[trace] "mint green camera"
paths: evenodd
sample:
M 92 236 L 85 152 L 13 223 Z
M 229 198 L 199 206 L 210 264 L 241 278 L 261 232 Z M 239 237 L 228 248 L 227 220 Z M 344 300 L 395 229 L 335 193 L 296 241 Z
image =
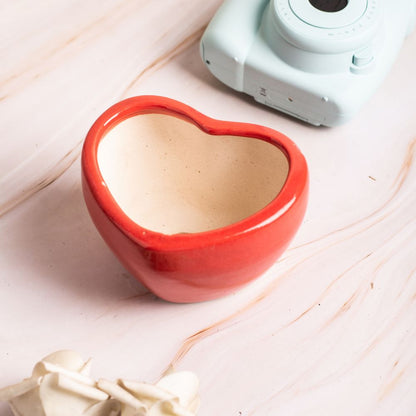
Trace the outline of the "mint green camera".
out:
M 379 86 L 391 67 L 405 38 L 413 29 L 416 18 L 416 0 L 226 0 L 222 5 L 208 26 L 201 40 L 201 56 L 212 74 L 231 88 L 251 95 L 259 102 L 315 125 L 335 126 L 344 123 L 354 116 Z

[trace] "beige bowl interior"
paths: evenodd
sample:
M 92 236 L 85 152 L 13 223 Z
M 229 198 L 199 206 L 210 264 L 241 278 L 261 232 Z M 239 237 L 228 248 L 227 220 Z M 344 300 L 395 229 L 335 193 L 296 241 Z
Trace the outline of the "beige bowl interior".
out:
M 98 151 L 99 168 L 109 190 L 120 207 L 133 221 L 145 228 L 166 234 L 202 232 L 229 225 L 247 217 L 264 207 L 279 193 L 288 175 L 288 161 L 284 153 L 274 145 L 257 139 L 234 136 L 221 136 L 209 135 L 190 123 L 172 116 L 157 114 L 145 114 L 132 117 L 115 126 L 101 141 Z

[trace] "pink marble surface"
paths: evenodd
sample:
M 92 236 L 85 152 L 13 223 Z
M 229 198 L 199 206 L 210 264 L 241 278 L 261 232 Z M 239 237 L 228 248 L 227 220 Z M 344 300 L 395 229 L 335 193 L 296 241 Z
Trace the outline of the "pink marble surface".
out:
M 199 58 L 198 41 L 205 26 L 221 2 L 173 0 L 37 1 L 0 2 L 0 134 L 3 140 L 0 155 L 0 387 L 13 383 L 28 375 L 36 360 L 52 351 L 68 347 L 95 358 L 93 374 L 154 381 L 170 366 L 194 371 L 200 377 L 202 405 L 198 415 L 259 416 L 343 415 L 412 416 L 416 414 L 416 120 L 415 113 L 416 33 L 408 38 L 389 76 L 372 99 L 352 122 L 334 129 L 311 127 L 254 103 L 252 99 L 230 91 L 210 75 Z M 308 159 L 311 181 L 310 203 L 303 225 L 288 251 L 263 277 L 241 291 L 221 300 L 191 305 L 174 305 L 156 299 L 127 274 L 100 238 L 88 216 L 81 194 L 79 153 L 88 127 L 105 108 L 122 98 L 141 94 L 158 94 L 181 100 L 211 117 L 259 123 L 280 130 L 295 141 Z M 7 406 L 0 403 L 0 416 L 10 416 Z

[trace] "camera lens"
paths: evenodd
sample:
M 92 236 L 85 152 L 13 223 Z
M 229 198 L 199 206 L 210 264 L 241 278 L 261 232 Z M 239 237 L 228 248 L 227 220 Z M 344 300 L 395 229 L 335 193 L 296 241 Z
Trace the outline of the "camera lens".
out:
M 347 6 L 348 2 L 348 0 L 309 0 L 310 4 L 317 9 L 321 11 L 328 12 L 337 12 L 342 10 Z

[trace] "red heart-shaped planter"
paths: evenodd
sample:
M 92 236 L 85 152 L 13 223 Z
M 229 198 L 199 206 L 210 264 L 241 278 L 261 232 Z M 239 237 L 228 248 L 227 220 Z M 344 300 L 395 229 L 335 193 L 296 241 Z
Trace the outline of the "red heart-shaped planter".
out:
M 82 156 L 82 169 L 84 198 L 93 221 L 104 239 L 123 264 L 140 282 L 161 298 L 175 302 L 191 302 L 211 299 L 226 295 L 254 279 L 272 265 L 288 245 L 302 221 L 307 204 L 308 174 L 305 159 L 294 143 L 281 133 L 265 127 L 249 124 L 214 120 L 177 101 L 158 96 L 142 96 L 125 100 L 111 107 L 94 123 L 85 140 Z

